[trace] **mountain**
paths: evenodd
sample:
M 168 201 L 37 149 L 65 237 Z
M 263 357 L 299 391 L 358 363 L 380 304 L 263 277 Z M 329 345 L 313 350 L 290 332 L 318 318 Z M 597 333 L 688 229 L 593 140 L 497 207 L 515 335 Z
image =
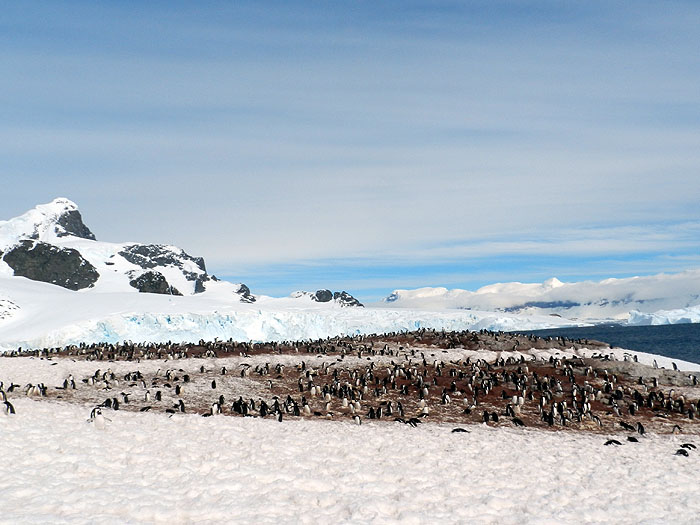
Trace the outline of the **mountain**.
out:
M 553 278 L 540 283 L 523 283 L 515 282 L 491 284 L 474 291 L 440 288 L 423 288 L 412 290 L 396 290 L 383 300 L 383 304 L 396 308 L 417 308 L 437 310 L 446 309 L 463 309 L 528 314 L 553 314 L 572 319 L 602 320 L 606 319 L 627 320 L 632 312 L 636 312 L 635 323 L 640 323 L 644 317 L 637 314 L 649 314 L 662 310 L 685 309 L 700 305 L 700 270 L 690 270 L 675 274 L 660 274 L 651 276 L 565 283 Z
M 354 297 L 345 291 L 339 292 L 333 292 L 327 289 L 321 289 L 314 292 L 300 291 L 294 292 L 289 296 L 293 298 L 307 298 L 319 303 L 334 303 L 344 307 L 348 306 L 361 307 L 365 307 L 362 303 Z
M 68 199 L 56 199 L 50 203 L 41 205 L 16 218 L 0 222 L 0 352 L 23 347 L 50 347 L 93 342 L 146 341 L 153 342 L 210 340 L 216 338 L 254 341 L 314 339 L 338 335 L 351 335 L 431 328 L 448 330 L 485 329 L 509 330 L 545 328 L 578 324 L 557 317 L 469 311 L 433 312 L 379 308 L 359 308 L 363 305 L 346 291 L 318 290 L 314 292 L 296 292 L 282 299 L 253 294 L 247 285 L 221 281 L 208 274 L 203 258 L 192 256 L 176 246 L 132 242 L 114 243 L 100 241 L 85 224 L 77 206 Z
M 74 291 L 83 290 L 102 292 L 136 291 L 146 293 L 177 295 L 190 295 L 202 293 L 209 287 L 220 286 L 216 278 L 207 273 L 204 259 L 190 255 L 178 247 L 160 244 L 124 243 L 111 243 L 98 241 L 93 233 L 85 224 L 76 204 L 66 198 L 58 198 L 47 204 L 40 205 L 20 216 L 0 223 L 0 273 L 52 284 Z M 254 299 L 246 285 L 227 285 L 230 292 L 240 300 L 249 302 Z

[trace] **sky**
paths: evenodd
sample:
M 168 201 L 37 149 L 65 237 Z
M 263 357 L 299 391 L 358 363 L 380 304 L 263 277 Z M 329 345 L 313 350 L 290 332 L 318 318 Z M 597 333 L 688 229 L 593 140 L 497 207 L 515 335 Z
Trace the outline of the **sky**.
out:
M 407 2 L 6 2 L 0 21 L 0 218 L 7 219 L 61 195 L 75 201 L 98 240 L 171 243 L 206 259 L 209 271 L 224 279 L 246 283 L 254 293 L 282 296 L 294 290 L 344 289 L 365 301 L 379 300 L 395 289 L 434 286 L 473 289 L 498 281 L 538 282 L 554 276 L 566 281 L 653 274 L 700 268 L 700 2 L 527 1 Z

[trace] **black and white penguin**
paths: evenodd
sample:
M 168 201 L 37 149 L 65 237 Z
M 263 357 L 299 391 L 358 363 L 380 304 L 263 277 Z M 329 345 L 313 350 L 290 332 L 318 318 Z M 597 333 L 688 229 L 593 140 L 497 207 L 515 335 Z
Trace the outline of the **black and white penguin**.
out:
M 16 414 L 16 412 L 14 406 L 8 401 L 6 400 L 2 403 L 4 403 L 4 413 L 7 415 L 11 415 Z

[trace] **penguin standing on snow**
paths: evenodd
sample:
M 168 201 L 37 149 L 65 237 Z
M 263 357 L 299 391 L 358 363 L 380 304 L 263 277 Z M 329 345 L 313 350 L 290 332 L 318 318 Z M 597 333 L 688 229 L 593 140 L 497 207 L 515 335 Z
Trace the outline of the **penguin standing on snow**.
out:
M 98 407 L 92 409 L 88 422 L 94 423 L 96 429 L 103 430 L 106 426 L 106 422 L 107 418 L 104 417 L 100 408 Z
M 6 399 L 4 402 L 4 413 L 7 415 L 11 415 L 16 414 L 14 406 L 8 401 Z

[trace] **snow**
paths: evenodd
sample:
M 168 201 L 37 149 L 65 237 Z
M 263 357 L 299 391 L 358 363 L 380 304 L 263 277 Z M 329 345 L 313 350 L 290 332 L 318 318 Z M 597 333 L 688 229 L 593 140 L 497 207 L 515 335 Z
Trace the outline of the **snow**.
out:
M 238 286 L 220 281 L 203 293 L 184 297 L 128 292 L 69 291 L 59 287 L 22 278 L 0 276 L 0 351 L 14 350 L 18 347 L 35 348 L 61 346 L 83 342 L 117 342 L 126 340 L 155 342 L 213 340 L 270 341 L 315 339 L 338 335 L 414 330 L 422 327 L 451 330 L 481 329 L 506 330 L 529 330 L 578 324 L 559 317 L 470 311 L 442 311 L 434 312 L 379 308 L 344 308 L 334 303 L 318 303 L 307 297 L 295 298 L 279 298 L 261 297 L 253 304 L 241 303 L 235 292 Z
M 694 307 L 681 309 L 667 310 L 662 310 L 651 313 L 645 313 L 637 311 L 630 312 L 628 324 L 633 325 L 660 325 L 677 324 L 700 323 L 700 305 Z
M 689 457 L 673 456 L 676 448 L 693 437 L 650 435 L 639 444 L 602 446 L 610 436 L 488 427 L 481 425 L 468 426 L 469 433 L 451 433 L 452 425 L 424 424 L 415 429 L 398 423 L 366 422 L 360 426 L 342 422 L 294 421 L 216 416 L 209 419 L 180 413 L 170 418 L 158 414 L 108 411 L 103 425 L 87 422 L 91 407 L 17 399 L 15 416 L 0 416 L 0 433 L 3 437 L 3 460 L 0 464 L 0 488 L 3 523 L 469 523 L 696 523 L 700 510 L 697 476 L 700 454 L 692 450 Z
M 94 287 L 86 291 L 100 293 L 124 292 L 138 293 L 128 282 L 147 270 L 128 261 L 119 253 L 127 247 L 140 244 L 135 242 L 113 243 L 81 238 L 71 235 L 58 236 L 57 231 L 66 231 L 55 222 L 65 213 L 78 210 L 77 205 L 68 199 L 58 198 L 49 203 L 39 205 L 20 216 L 6 221 L 0 221 L 0 252 L 16 244 L 21 240 L 30 238 L 51 244 L 60 248 L 69 248 L 77 250 L 83 258 L 95 267 L 100 276 Z M 181 266 L 165 265 L 155 266 L 152 270 L 160 272 L 165 277 L 169 284 L 185 295 L 194 294 L 195 282 L 187 279 L 185 273 L 201 276 L 205 273 L 192 261 L 187 258 L 183 250 L 175 246 L 161 245 L 162 250 L 172 253 Z M 7 264 L 0 260 L 0 276 L 8 277 L 13 275 L 13 271 Z M 213 287 L 218 283 L 207 283 Z
M 383 301 L 385 305 L 395 308 L 407 308 L 436 310 L 455 309 L 470 309 L 486 311 L 510 311 L 531 314 L 558 314 L 570 319 L 602 320 L 607 319 L 626 320 L 632 311 L 650 313 L 666 309 L 688 308 L 700 305 L 700 268 L 675 274 L 661 274 L 650 276 L 619 279 L 608 279 L 598 282 L 589 281 L 564 283 L 553 277 L 542 283 L 499 283 L 486 286 L 474 291 L 440 288 L 423 288 L 412 290 L 396 290 Z
M 66 212 L 78 211 L 77 204 L 65 198 L 57 198 L 50 203 L 37 205 L 34 209 L 30 210 L 22 215 L 8 220 L 0 220 L 0 248 L 10 246 L 25 238 L 31 237 L 41 241 L 53 243 L 63 238 L 57 236 L 55 228 L 57 219 Z

